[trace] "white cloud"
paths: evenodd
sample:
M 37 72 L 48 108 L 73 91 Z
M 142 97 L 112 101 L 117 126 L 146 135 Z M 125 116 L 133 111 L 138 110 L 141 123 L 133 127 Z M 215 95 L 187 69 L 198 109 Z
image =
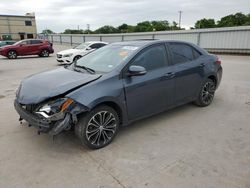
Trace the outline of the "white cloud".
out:
M 75 28 L 79 25 L 81 29 L 86 29 L 86 24 L 90 24 L 92 30 L 104 25 L 112 25 L 117 26 L 123 23 L 134 24 L 141 21 L 148 20 L 159 20 L 178 21 L 178 11 L 183 10 L 182 25 L 188 27 L 193 26 L 196 20 L 206 17 L 218 20 L 219 18 L 228 14 L 239 12 L 250 13 L 250 0 L 229 0 L 225 1 L 211 0 L 201 0 L 197 1 L 189 0 L 140 0 L 89 0 L 82 1 L 66 0 L 17 0 L 1 0 L 0 3 L 1 14 L 16 14 L 21 15 L 27 12 L 35 12 L 37 21 L 38 31 L 40 31 L 47 27 L 57 32 L 61 32 L 68 28 Z

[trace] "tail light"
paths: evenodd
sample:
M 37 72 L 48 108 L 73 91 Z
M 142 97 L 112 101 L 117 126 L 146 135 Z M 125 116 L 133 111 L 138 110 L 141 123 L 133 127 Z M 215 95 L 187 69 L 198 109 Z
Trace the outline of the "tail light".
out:
M 217 59 L 215 62 L 216 63 L 214 64 L 221 65 L 221 61 L 216 55 Z
M 218 65 L 221 65 L 221 61 L 218 59 L 218 61 L 217 59 L 215 63 Z

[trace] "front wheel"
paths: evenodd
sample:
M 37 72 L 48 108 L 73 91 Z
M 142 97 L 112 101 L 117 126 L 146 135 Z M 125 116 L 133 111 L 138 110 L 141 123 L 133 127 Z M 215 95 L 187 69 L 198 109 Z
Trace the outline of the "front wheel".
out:
M 90 112 L 84 115 L 80 120 L 76 126 L 75 124 L 75 132 L 76 134 L 79 138 L 82 144 L 86 145 L 87 146 L 92 149 L 98 149 L 104 147 L 112 142 L 112 141 L 116 135 L 119 129 L 119 118 L 116 111 L 112 108 L 108 106 L 104 105 L 103 106 L 99 106 L 94 109 Z
M 73 62 L 75 62 L 83 56 L 78 55 L 74 57 Z
M 17 58 L 17 54 L 16 51 L 12 50 L 10 50 L 7 55 L 8 58 L 11 59 L 16 59 Z
M 198 97 L 196 101 L 195 102 L 196 105 L 203 107 L 207 106 L 211 104 L 213 100 L 216 86 L 214 81 L 210 79 L 206 79 L 204 83 L 203 84 Z

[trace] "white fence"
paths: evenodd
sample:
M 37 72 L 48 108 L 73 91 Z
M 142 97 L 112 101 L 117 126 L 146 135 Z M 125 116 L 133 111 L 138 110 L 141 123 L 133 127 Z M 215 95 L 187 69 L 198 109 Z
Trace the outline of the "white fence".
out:
M 103 41 L 111 43 L 114 42 L 133 40 L 140 39 L 155 39 L 176 40 L 180 40 L 194 43 L 206 49 L 211 52 L 232 53 L 241 53 L 250 54 L 250 26 L 241 26 L 239 27 L 216 28 L 210 29 L 198 29 L 192 30 L 170 31 L 151 32 L 133 33 L 105 34 L 54 34 L 46 36 L 51 42 L 55 43 L 75 45 L 83 42 L 92 41 Z

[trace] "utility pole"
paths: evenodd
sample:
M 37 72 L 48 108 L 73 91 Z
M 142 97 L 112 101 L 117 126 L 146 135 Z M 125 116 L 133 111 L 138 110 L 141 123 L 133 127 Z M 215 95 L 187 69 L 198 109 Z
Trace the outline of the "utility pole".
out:
M 89 35 L 90 28 L 90 24 L 87 24 L 87 29 Z
M 181 18 L 183 11 L 178 11 L 179 13 L 179 27 L 181 30 Z

